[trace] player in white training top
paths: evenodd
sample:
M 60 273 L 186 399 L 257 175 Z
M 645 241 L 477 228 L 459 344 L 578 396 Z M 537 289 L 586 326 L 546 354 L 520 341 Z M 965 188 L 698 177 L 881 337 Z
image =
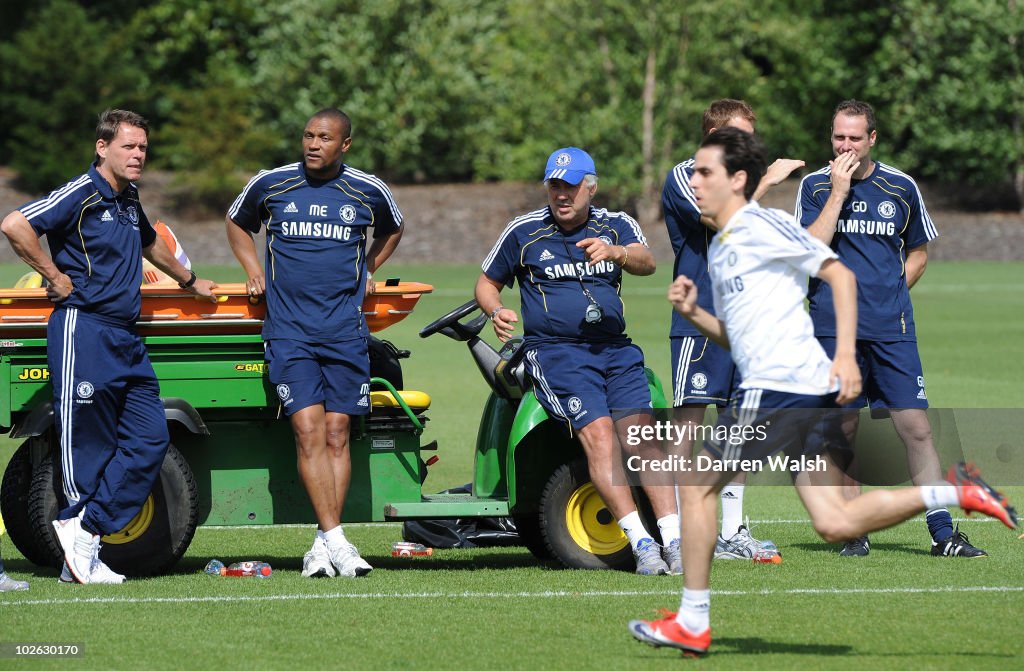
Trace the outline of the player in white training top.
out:
M 1004 498 L 982 481 L 975 470 L 961 463 L 950 469 L 947 481 L 900 489 L 876 489 L 849 500 L 843 496 L 840 473 L 827 452 L 833 441 L 842 441 L 838 406 L 861 394 L 861 374 L 854 355 L 857 320 L 856 282 L 853 273 L 837 260 L 833 252 L 811 236 L 783 211 L 764 209 L 749 201 L 767 165 L 762 146 L 752 134 L 728 127 L 706 137 L 697 154 L 691 183 L 700 208 L 718 233 L 708 253 L 716 317 L 697 305 L 697 290 L 691 278 L 679 275 L 668 291 L 674 307 L 708 337 L 731 352 L 743 380 L 730 408 L 719 417 L 719 430 L 690 467 L 679 469 L 684 585 L 680 610 L 656 621 L 631 620 L 630 633 L 640 642 L 679 649 L 686 655 L 703 655 L 710 646 L 710 573 L 715 542 L 717 494 L 739 469 L 756 470 L 775 459 L 795 462 L 800 467 L 787 469 L 819 535 L 833 543 L 897 524 L 932 506 L 959 504 L 964 510 L 984 512 L 1014 529 L 1017 515 Z M 803 304 L 808 276 L 814 276 L 830 285 L 834 302 L 836 345 L 831 362 L 813 336 L 813 326 Z M 715 463 L 718 468 L 701 468 L 703 460 Z

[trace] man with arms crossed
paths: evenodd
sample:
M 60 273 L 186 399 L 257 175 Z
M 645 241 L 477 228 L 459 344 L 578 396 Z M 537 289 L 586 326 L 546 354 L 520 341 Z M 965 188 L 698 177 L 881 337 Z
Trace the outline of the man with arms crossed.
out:
M 228 211 L 226 229 L 231 248 L 247 273 L 250 295 L 267 294 L 267 314 L 263 329 L 270 378 L 294 430 L 299 474 L 317 517 L 318 529 L 312 548 L 304 557 L 302 574 L 307 577 L 362 576 L 373 570 L 344 535 L 340 521 L 351 477 L 349 446 L 350 417 L 369 413 L 368 327 L 360 309 L 371 275 L 390 257 L 402 235 L 402 216 L 388 188 L 380 179 L 342 163 L 351 143 L 350 118 L 337 108 L 325 108 L 309 118 L 302 136 L 303 161 L 259 173 L 251 180 Z M 267 226 L 266 271 L 259 263 L 252 235 Z M 374 235 L 367 250 L 370 226 Z
M 819 471 L 807 467 L 795 475 L 795 486 L 817 532 L 828 541 L 840 541 L 901 522 L 931 506 L 959 504 L 964 510 L 984 512 L 1015 528 L 1017 516 L 1004 499 L 982 481 L 972 469 L 961 464 L 950 469 L 950 481 L 894 490 L 875 490 L 848 500 L 842 495 L 838 470 L 823 451 L 822 410 L 851 400 L 861 392 L 861 379 L 855 356 L 857 298 L 855 277 L 828 248 L 801 229 L 784 211 L 763 209 L 750 201 L 766 165 L 762 146 L 753 136 L 738 129 L 724 129 L 706 138 L 697 153 L 692 183 L 699 206 L 718 232 L 709 253 L 716 316 L 698 306 L 698 291 L 690 278 L 678 276 L 669 289 L 669 301 L 707 336 L 730 350 L 743 379 L 731 409 L 719 419 L 721 427 L 764 427 L 764 438 L 710 443 L 703 454 L 712 459 L 760 459 L 782 449 L 788 455 L 820 458 L 826 467 Z M 715 511 L 718 492 L 733 473 L 693 469 L 680 473 L 684 585 L 680 610 L 656 621 L 631 620 L 629 630 L 636 640 L 658 647 L 674 647 L 689 656 L 705 654 L 710 646 L 710 574 L 715 538 Z M 807 279 L 810 274 L 829 284 L 835 295 L 836 354 L 831 361 L 814 338 L 812 324 L 803 306 Z
M 870 104 L 854 100 L 840 102 L 833 115 L 831 140 L 835 158 L 828 166 L 803 178 L 795 209 L 796 219 L 815 237 L 833 249 L 839 258 L 854 271 L 859 286 L 856 355 L 865 383 L 864 393 L 846 405 L 851 411 L 843 422 L 852 446 L 860 408 L 869 402 L 872 412 L 888 413 L 899 436 L 905 445 L 912 481 L 916 484 L 934 481 L 941 471 L 926 410 L 928 406 L 909 290 L 923 275 L 927 261 L 927 243 L 938 236 L 913 178 L 870 157 L 877 138 L 875 116 Z M 988 553 L 970 544 L 966 536 L 953 526 L 951 514 L 942 506 L 927 511 L 926 519 L 932 539 L 931 553 L 936 556 L 982 557 Z M 809 288 L 810 313 L 818 340 L 829 355 L 835 350 L 832 293 L 827 285 L 812 279 Z M 867 556 L 870 547 L 867 535 L 848 541 L 840 552 L 842 556 Z M 847 494 L 856 495 L 859 486 L 853 484 Z

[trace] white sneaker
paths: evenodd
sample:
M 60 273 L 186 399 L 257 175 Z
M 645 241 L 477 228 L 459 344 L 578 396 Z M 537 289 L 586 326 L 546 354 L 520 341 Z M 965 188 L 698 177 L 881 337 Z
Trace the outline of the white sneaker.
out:
M 98 549 L 92 565 L 90 576 L 90 584 L 120 584 L 125 582 L 125 576 L 114 571 L 101 560 L 98 557 Z
M 321 536 L 317 536 L 310 550 L 304 556 L 302 574 L 305 577 L 335 577 L 336 573 L 329 554 L 326 543 Z
M 93 559 L 98 553 L 99 537 L 90 534 L 82 528 L 80 518 L 76 516 L 67 520 L 54 520 L 53 524 L 60 544 L 64 553 L 65 565 L 74 581 L 84 585 L 89 583 L 92 570 Z
M 362 559 L 356 547 L 352 544 L 346 541 L 340 548 L 333 552 L 329 552 L 330 562 L 337 571 L 338 575 L 344 577 L 359 577 L 364 576 L 372 571 L 372 566 Z
M 125 576 L 114 571 L 103 562 L 98 559 L 90 573 L 90 584 L 120 584 L 126 581 Z M 65 563 L 62 568 L 61 574 L 59 578 L 59 583 L 70 584 L 74 584 L 78 581 L 76 581 Z
M 80 517 L 75 517 L 68 520 L 54 520 L 53 525 L 65 555 L 65 561 L 59 581 L 66 583 L 95 584 L 122 584 L 125 580 L 125 576 L 115 572 L 99 559 L 100 536 L 91 534 L 82 528 Z
M 28 582 L 16 580 L 12 578 L 2 571 L 0 571 L 0 592 L 17 591 L 21 591 L 28 590 L 30 586 Z

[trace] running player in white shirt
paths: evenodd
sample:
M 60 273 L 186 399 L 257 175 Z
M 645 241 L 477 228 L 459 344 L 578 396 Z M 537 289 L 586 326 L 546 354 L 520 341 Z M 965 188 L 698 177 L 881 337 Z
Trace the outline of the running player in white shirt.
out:
M 843 496 L 839 471 L 829 457 L 822 431 L 828 410 L 861 394 L 861 374 L 854 355 L 857 319 L 856 282 L 854 276 L 823 243 L 813 238 L 783 211 L 763 209 L 750 200 L 766 167 L 763 148 L 753 135 L 730 127 L 706 137 L 695 158 L 695 171 L 691 181 L 700 209 L 718 233 L 709 251 L 715 316 L 697 305 L 697 291 L 691 279 L 679 275 L 667 294 L 674 307 L 705 335 L 731 351 L 742 380 L 731 412 L 722 415 L 719 426 L 764 430 L 743 442 L 725 441 L 709 443 L 698 459 L 735 460 L 736 468 L 719 461 L 720 468 L 694 468 L 680 473 L 680 499 L 684 585 L 680 610 L 655 621 L 633 620 L 628 625 L 633 638 L 656 647 L 673 647 L 690 656 L 705 654 L 710 646 L 710 574 L 716 534 L 716 507 L 719 490 L 733 477 L 743 459 L 759 460 L 779 450 L 809 465 L 794 475 L 794 483 L 819 535 L 833 543 L 894 525 L 934 505 L 960 505 L 964 510 L 984 512 L 1014 529 L 1017 513 L 967 465 L 952 466 L 948 480 L 902 489 L 874 490 L 849 500 Z M 833 292 L 836 327 L 835 357 L 831 361 L 817 342 L 803 300 L 809 274 L 829 284 Z M 828 436 L 841 435 L 837 426 Z

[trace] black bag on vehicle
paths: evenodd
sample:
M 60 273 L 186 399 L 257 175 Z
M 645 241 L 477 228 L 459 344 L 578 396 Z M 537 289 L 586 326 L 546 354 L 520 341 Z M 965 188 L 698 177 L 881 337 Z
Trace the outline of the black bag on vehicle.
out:
M 421 543 L 425 546 L 439 549 L 488 547 L 518 546 L 523 544 L 512 519 L 508 517 L 492 517 L 486 518 L 409 520 L 404 522 L 402 536 L 405 541 Z M 465 494 L 471 493 L 471 484 L 466 484 L 440 493 Z

